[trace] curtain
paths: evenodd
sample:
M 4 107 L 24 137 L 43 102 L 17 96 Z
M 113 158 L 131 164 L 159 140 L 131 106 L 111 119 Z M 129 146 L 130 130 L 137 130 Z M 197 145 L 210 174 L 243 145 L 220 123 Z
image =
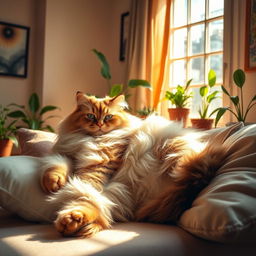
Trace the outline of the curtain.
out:
M 131 89 L 131 96 L 129 103 L 134 111 L 145 106 L 156 109 L 160 99 L 161 91 L 164 82 L 169 41 L 170 21 L 170 6 L 171 0 L 132 0 L 132 3 L 130 15 L 130 25 L 127 58 L 127 79 L 144 79 L 149 80 L 152 86 L 152 90 L 144 88 Z

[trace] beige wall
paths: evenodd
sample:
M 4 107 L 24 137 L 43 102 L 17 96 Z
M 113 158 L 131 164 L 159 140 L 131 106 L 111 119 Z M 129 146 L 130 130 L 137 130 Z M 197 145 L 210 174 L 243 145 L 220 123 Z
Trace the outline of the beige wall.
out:
M 34 85 L 35 57 L 35 21 L 34 23 L 35 15 L 35 10 L 34 12 L 35 5 L 35 0 L 0 0 L 0 20 L 7 22 L 31 27 L 30 36 L 29 59 L 28 74 L 28 78 L 20 78 L 0 76 L 0 103 L 5 105 L 13 102 L 23 104 L 27 101 L 28 96 L 31 92 Z

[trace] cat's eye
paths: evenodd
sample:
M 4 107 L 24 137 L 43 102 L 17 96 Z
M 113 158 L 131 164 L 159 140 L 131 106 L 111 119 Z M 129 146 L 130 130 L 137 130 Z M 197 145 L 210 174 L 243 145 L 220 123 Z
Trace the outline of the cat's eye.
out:
M 93 114 L 89 113 L 85 116 L 90 120 L 95 121 L 96 120 L 96 116 Z
M 108 120 L 112 119 L 113 115 L 109 115 L 111 114 L 107 115 L 104 117 L 104 121 L 108 121 Z

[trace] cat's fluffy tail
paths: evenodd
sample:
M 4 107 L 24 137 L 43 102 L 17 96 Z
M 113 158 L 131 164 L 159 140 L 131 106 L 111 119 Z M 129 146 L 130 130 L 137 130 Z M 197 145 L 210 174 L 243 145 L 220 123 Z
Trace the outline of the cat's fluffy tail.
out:
M 176 166 L 170 174 L 173 180 L 173 183 L 159 197 L 145 205 L 136 215 L 138 220 L 144 220 L 156 222 L 176 222 L 185 210 L 191 207 L 192 203 L 201 190 L 207 186 L 215 175 L 217 170 L 221 167 L 224 162 L 226 157 L 225 148 L 221 146 L 209 146 L 199 153 L 188 152 L 179 159 Z

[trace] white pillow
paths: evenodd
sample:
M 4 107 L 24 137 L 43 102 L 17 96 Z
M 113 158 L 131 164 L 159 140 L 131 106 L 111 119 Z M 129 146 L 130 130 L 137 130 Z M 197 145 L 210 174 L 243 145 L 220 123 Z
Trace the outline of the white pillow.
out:
M 58 209 L 57 205 L 51 204 L 46 201 L 47 196 L 42 190 L 40 186 L 40 173 L 37 169 L 38 163 L 38 158 L 34 157 L 26 156 L 13 156 L 11 157 L 4 157 L 0 158 L 0 206 L 7 210 L 16 214 L 27 220 L 32 221 L 39 221 L 48 222 L 54 219 L 56 210 Z
M 251 125 L 242 128 L 234 133 L 229 133 L 234 127 L 229 128 L 211 138 L 212 143 L 221 143 L 227 148 L 228 156 L 226 162 L 218 171 L 217 175 L 212 181 L 199 195 L 194 201 L 191 208 L 184 212 L 179 221 L 179 226 L 197 236 L 214 241 L 225 242 L 232 242 L 255 243 L 256 239 L 256 125 Z

